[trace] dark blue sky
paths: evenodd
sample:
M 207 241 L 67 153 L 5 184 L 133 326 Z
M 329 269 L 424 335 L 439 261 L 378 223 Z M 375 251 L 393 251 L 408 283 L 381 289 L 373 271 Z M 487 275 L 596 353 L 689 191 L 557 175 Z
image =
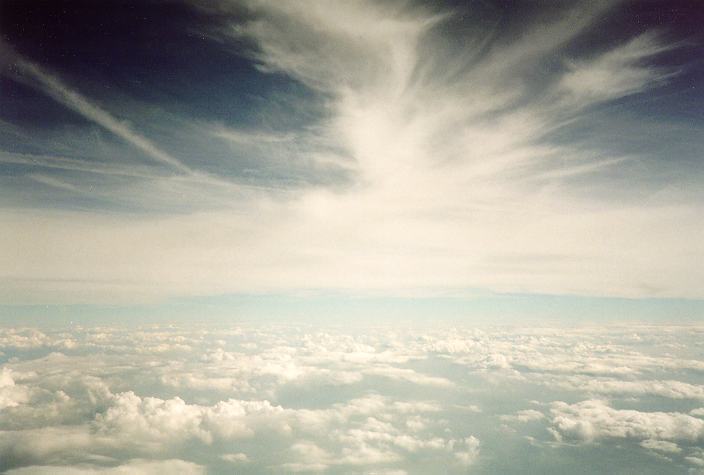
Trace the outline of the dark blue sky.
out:
M 245 38 L 225 46 L 217 33 L 256 16 L 243 7 L 236 7 L 225 15 L 183 2 L 79 1 L 22 1 L 2 0 L 0 25 L 3 41 L 21 54 L 39 63 L 79 87 L 84 94 L 106 101 L 123 98 L 157 105 L 171 111 L 199 118 L 219 120 L 229 124 L 257 125 L 257 110 L 275 93 L 301 95 L 309 94 L 306 88 L 282 74 L 259 73 L 253 60 L 256 46 Z M 665 113 L 675 118 L 690 120 L 701 119 L 702 93 L 698 90 L 704 78 L 704 35 L 700 28 L 704 18 L 704 9 L 697 1 L 632 1 L 615 8 L 590 29 L 569 42 L 559 54 L 546 58 L 547 66 L 558 65 L 565 55 L 587 56 L 649 30 L 660 30 L 668 39 L 684 44 L 653 59 L 654 64 L 680 70 L 680 74 L 665 86 L 647 97 L 628 97 L 621 101 L 630 108 L 648 113 Z M 433 9 L 455 8 L 458 14 L 440 28 L 457 35 L 446 39 L 453 46 L 462 47 L 462 33 L 477 28 L 499 28 L 492 41 L 499 43 L 520 37 L 532 22 L 554 19 L 567 9 L 534 2 L 488 1 L 450 2 L 443 7 L 433 3 Z M 65 124 L 88 125 L 87 121 L 38 92 L 20 83 L 7 71 L 2 77 L 3 105 L 1 119 L 25 128 L 54 127 Z

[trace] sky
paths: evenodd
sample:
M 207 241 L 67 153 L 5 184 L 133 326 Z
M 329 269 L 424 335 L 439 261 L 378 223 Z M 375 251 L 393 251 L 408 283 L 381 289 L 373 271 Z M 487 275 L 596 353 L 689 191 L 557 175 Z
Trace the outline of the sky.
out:
M 313 473 L 384 475 L 468 474 L 704 474 L 704 74 L 704 3 L 697 1 L 462 1 L 102 0 L 0 0 L 0 473 L 11 475 L 187 475 Z
M 76 1 L 33 2 L 4 0 L 0 4 L 0 306 L 14 315 L 46 306 L 161 306 L 181 301 L 225 301 L 232 296 L 336 295 L 342 298 L 393 299 L 471 298 L 497 295 L 556 296 L 617 301 L 635 299 L 685 302 L 698 315 L 704 298 L 703 149 L 704 9 L 695 1 L 518 2 L 496 1 L 443 2 L 183 1 L 152 2 Z

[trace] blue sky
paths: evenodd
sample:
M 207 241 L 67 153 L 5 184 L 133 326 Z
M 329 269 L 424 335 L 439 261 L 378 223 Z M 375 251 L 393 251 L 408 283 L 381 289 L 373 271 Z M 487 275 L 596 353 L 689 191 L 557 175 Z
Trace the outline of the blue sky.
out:
M 440 299 L 434 310 L 454 316 L 458 301 L 469 315 L 511 303 L 506 313 L 550 314 L 555 297 L 565 309 L 589 300 L 591 317 L 625 307 L 662 314 L 701 314 L 704 252 L 702 138 L 703 40 L 699 27 L 704 13 L 697 2 L 572 2 L 559 5 L 530 2 L 404 2 L 288 3 L 264 1 L 192 2 L 66 2 L 2 2 L 0 57 L 0 307 L 5 315 L 32 315 L 37 308 L 90 308 L 96 315 L 108 310 L 143 308 L 152 314 L 213 304 L 218 308 L 262 302 L 255 315 L 284 302 L 305 301 L 322 312 L 332 299 L 344 307 L 361 300 L 380 310 L 384 301 L 403 302 L 399 308 Z

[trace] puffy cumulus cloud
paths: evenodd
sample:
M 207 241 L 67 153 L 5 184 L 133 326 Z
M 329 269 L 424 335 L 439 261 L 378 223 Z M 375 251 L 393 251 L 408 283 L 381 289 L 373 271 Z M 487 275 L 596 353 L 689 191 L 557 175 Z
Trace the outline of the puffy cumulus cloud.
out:
M 92 461 L 114 463 L 115 459 L 110 455 L 117 447 L 104 437 L 96 437 L 91 434 L 86 424 L 79 425 L 49 425 L 39 428 L 10 430 L 0 431 L 0 460 L 2 469 L 32 465 L 59 465 L 68 466 Z
M 698 373 L 703 370 L 702 361 L 692 357 L 691 348 L 701 337 L 698 327 L 665 325 L 639 325 L 636 333 L 630 328 L 613 325 L 609 327 L 556 328 L 546 327 L 503 329 L 454 329 L 437 333 L 414 343 L 416 348 L 428 354 L 452 360 L 497 382 L 503 378 L 522 379 L 547 386 L 552 390 L 566 390 L 589 394 L 598 397 L 619 397 L 648 396 L 684 400 L 701 400 L 703 387 L 696 379 L 689 380 L 691 372 Z M 672 379 L 673 375 L 681 376 L 682 380 Z
M 19 400 L 0 415 L 11 430 L 0 433 L 0 455 L 9 468 L 17 465 L 52 466 L 77 464 L 116 463 L 115 457 L 166 457 L 178 455 L 191 446 L 208 451 L 220 446 L 255 441 L 257 445 L 270 444 L 288 446 L 279 468 L 292 471 L 319 469 L 329 466 L 368 466 L 403 462 L 405 454 L 427 451 L 451 455 L 455 439 L 429 434 L 426 429 L 435 427 L 430 420 L 422 418 L 422 414 L 439 412 L 442 408 L 435 402 L 419 400 L 397 400 L 376 394 L 355 398 L 318 409 L 286 408 L 266 400 L 225 399 L 209 405 L 186 402 L 181 398 L 142 397 L 131 391 L 117 392 L 128 380 L 123 378 L 106 383 L 92 374 L 81 374 L 72 363 L 90 368 L 83 356 L 70 357 L 53 353 L 46 357 L 14 364 L 44 369 L 27 380 L 37 397 Z M 105 374 L 125 364 L 125 359 L 99 355 L 92 369 L 108 380 L 112 379 Z M 254 455 L 243 452 L 227 452 L 216 457 L 229 464 L 258 465 Z M 14 387 L 13 372 L 3 369 L 3 387 Z M 123 369 L 128 372 L 142 356 L 138 355 Z M 62 385 L 67 392 L 51 390 L 57 385 Z M 321 434 L 328 434 L 327 439 L 314 441 L 307 438 L 318 439 Z M 212 359 L 206 358 L 198 364 L 212 364 Z M 235 357 L 218 359 L 231 363 Z
M 704 450 L 699 448 L 692 451 L 689 455 L 685 457 L 685 460 L 691 465 L 699 469 L 690 470 L 690 474 L 691 473 L 699 474 L 704 472 Z
M 47 345 L 47 335 L 37 329 L 29 328 L 0 328 L 0 347 L 7 348 L 20 348 L 25 349 L 42 347 Z
M 668 380 L 664 381 L 643 380 L 639 381 L 629 381 L 610 379 L 567 378 L 565 381 L 555 382 L 556 385 L 593 394 L 610 395 L 633 395 L 637 396 L 648 395 L 653 395 L 667 398 L 678 399 L 689 399 L 700 400 L 704 399 L 704 386 L 677 381 Z
M 70 331 L 60 331 L 46 332 L 33 328 L 0 328 L 0 346 L 16 352 L 27 351 L 35 349 L 49 349 L 57 352 L 85 349 L 97 349 L 109 352 L 125 352 L 129 351 L 141 354 L 188 351 L 191 345 L 196 344 L 201 341 L 202 337 L 198 332 L 190 332 L 186 335 L 180 334 L 173 329 L 165 329 L 145 328 L 138 330 L 133 329 L 128 332 L 114 328 L 100 327 L 84 328 L 77 325 L 71 327 Z
M 508 422 L 528 422 L 541 420 L 545 417 L 543 413 L 539 411 L 531 409 L 524 410 L 518 411 L 514 414 L 508 415 L 503 415 L 499 418 L 503 421 Z
M 114 402 L 105 414 L 99 414 L 96 420 L 96 427 L 99 432 L 117 434 L 138 445 L 142 446 L 152 441 L 157 445 L 167 447 L 170 442 L 196 437 L 208 442 L 212 439 L 210 434 L 201 428 L 202 412 L 198 406 L 187 405 L 182 399 L 176 398 L 165 401 L 157 398 L 148 397 L 143 399 L 130 392 L 116 395 Z
M 240 453 L 230 453 L 224 454 L 220 456 L 221 459 L 235 464 L 246 463 L 250 461 L 249 457 L 244 453 L 238 452 Z
M 530 326 L 472 328 L 435 322 L 432 328 L 394 327 L 347 330 L 333 327 L 312 331 L 307 326 L 251 324 L 219 328 L 183 325 L 125 328 L 92 328 L 23 330 L 25 335 L 43 335 L 39 347 L 2 346 L 8 355 L 0 370 L 0 470 L 131 470 L 137 471 L 139 463 L 181 460 L 209 473 L 260 473 L 264 471 L 366 473 L 400 470 L 413 474 L 441 469 L 448 473 L 463 473 L 473 464 L 491 465 L 506 444 L 526 444 L 527 456 L 550 460 L 542 450 L 560 451 L 568 442 L 573 450 L 600 450 L 598 442 L 613 439 L 631 439 L 629 460 L 695 465 L 704 432 L 699 386 L 701 374 L 697 343 L 701 336 L 701 327 L 642 325 L 566 328 Z M 144 352 L 126 351 L 132 333 Z M 585 369 L 610 367 L 630 371 L 586 373 Z M 76 344 L 58 351 L 58 344 L 69 339 Z M 587 398 L 607 395 L 611 401 Z
M 428 403 L 397 402 L 375 395 L 355 399 L 323 409 L 295 409 L 272 405 L 269 401 L 225 400 L 210 406 L 187 403 L 178 397 L 166 400 L 153 397 L 140 397 L 131 392 L 115 394 L 105 411 L 96 413 L 93 420 L 79 425 L 22 429 L 0 432 L 0 455 L 9 465 L 53 465 L 116 463 L 116 456 L 167 457 L 177 455 L 195 445 L 207 451 L 220 446 L 255 441 L 257 445 L 268 444 L 287 446 L 280 468 L 292 471 L 321 470 L 329 466 L 367 466 L 403 462 L 405 454 L 427 451 L 451 455 L 455 453 L 464 460 L 467 449 L 465 441 L 408 431 L 404 422 L 420 413 L 438 411 L 438 407 Z M 245 452 L 219 454 L 219 459 L 230 464 L 256 464 L 257 460 Z M 121 473 L 122 466 L 113 469 Z M 321 434 L 327 434 L 326 438 L 320 439 Z
M 190 389 L 240 395 L 265 394 L 272 397 L 277 388 L 284 385 L 326 385 L 339 386 L 356 384 L 369 377 L 382 378 L 422 385 L 437 385 L 452 386 L 451 382 L 443 378 L 426 375 L 413 369 L 396 366 L 410 362 L 414 357 L 404 348 L 381 349 L 376 346 L 371 346 L 361 338 L 354 342 L 349 335 L 321 333 L 313 335 L 302 335 L 302 345 L 293 346 L 288 342 L 279 342 L 271 346 L 258 343 L 260 351 L 254 352 L 249 349 L 249 342 L 238 346 L 239 351 L 226 351 L 221 347 L 206 350 L 195 366 L 190 359 L 176 372 L 173 367 L 156 368 L 161 384 L 178 389 Z M 258 335 L 265 340 L 273 335 Z
M 649 439 L 641 441 L 640 445 L 644 448 L 660 452 L 669 453 L 680 453 L 682 450 L 677 444 L 672 442 L 661 440 Z
M 211 406 L 188 404 L 179 398 L 164 400 L 153 398 L 141 398 L 132 393 L 123 393 L 115 396 L 114 404 L 103 414 L 97 415 L 92 428 L 99 436 L 110 437 L 138 452 L 159 453 L 193 440 L 209 445 L 219 441 L 235 441 L 243 439 L 269 440 L 279 438 L 293 439 L 327 433 L 329 440 L 322 442 L 324 448 L 309 440 L 293 442 L 287 450 L 292 460 L 281 465 L 282 469 L 297 471 L 321 470 L 332 465 L 373 465 L 403 461 L 403 454 L 421 451 L 438 451 L 454 453 L 464 461 L 467 453 L 478 454 L 478 441 L 474 438 L 459 441 L 437 437 L 425 438 L 407 433 L 402 423 L 406 414 L 439 410 L 435 406 L 425 403 L 392 403 L 382 396 L 369 396 L 334 405 L 326 410 L 292 409 L 272 405 L 269 401 L 226 400 Z M 230 462 L 248 462 L 250 457 L 244 453 L 222 455 L 223 460 Z M 468 446 L 468 440 L 477 442 Z
M 605 438 L 624 438 L 684 441 L 695 442 L 704 438 L 704 421 L 683 413 L 651 412 L 612 408 L 605 401 L 597 400 L 588 400 L 573 404 L 558 402 L 553 403 L 551 409 L 551 421 L 555 435 L 561 438 L 589 441 Z
M 140 446 L 163 447 L 190 439 L 197 439 L 207 444 L 212 443 L 214 438 L 233 439 L 252 437 L 259 426 L 270 432 L 290 432 L 291 428 L 287 426 L 283 408 L 273 405 L 268 401 L 248 401 L 234 400 L 220 401 L 216 405 L 208 407 L 186 403 L 178 397 L 166 400 L 151 397 L 141 398 L 133 393 L 129 392 L 116 395 L 112 404 L 104 414 L 98 414 L 93 426 L 98 433 L 116 435 L 130 443 L 134 443 Z
M 117 475 L 159 475 L 167 473 L 177 475 L 201 475 L 206 473 L 205 468 L 193 463 L 175 459 L 173 460 L 154 461 L 142 460 L 133 460 L 119 466 L 110 468 L 102 467 L 81 467 L 41 466 L 34 466 L 10 470 L 4 473 L 15 475 L 89 475 L 94 474 Z
M 29 400 L 29 390 L 26 386 L 20 385 L 16 385 L 12 375 L 12 370 L 3 367 L 0 373 L 0 410 L 10 407 L 15 407 Z
M 399 381 L 407 381 L 415 384 L 445 387 L 450 387 L 454 384 L 449 380 L 445 378 L 424 375 L 407 368 L 386 367 L 378 367 L 364 371 L 364 374 L 384 377 Z
M 455 453 L 455 457 L 458 462 L 464 466 L 469 466 L 475 462 L 479 455 L 479 451 L 480 441 L 474 435 L 459 441 L 453 445 L 453 449 L 456 447 L 460 449 Z
M 371 446 L 354 439 L 354 446 L 344 447 L 342 458 L 336 456 L 312 442 L 304 441 L 293 444 L 289 449 L 293 459 L 298 461 L 281 464 L 282 469 L 294 471 L 322 471 L 335 464 L 356 465 L 364 465 L 397 462 L 400 458 L 399 454 L 389 450 Z

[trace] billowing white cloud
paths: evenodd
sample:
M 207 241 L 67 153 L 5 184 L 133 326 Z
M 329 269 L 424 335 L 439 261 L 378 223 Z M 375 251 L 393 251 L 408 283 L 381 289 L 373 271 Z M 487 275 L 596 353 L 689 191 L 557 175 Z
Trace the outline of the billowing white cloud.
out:
M 204 468 L 196 464 L 175 459 L 160 461 L 136 460 L 112 468 L 100 467 L 72 467 L 50 466 L 34 466 L 10 470 L 4 473 L 14 475 L 90 475 L 94 474 L 113 475 L 160 475 L 166 473 L 177 475 L 201 475 L 206 473 Z
M 612 394 L 629 395 L 655 395 L 668 398 L 677 399 L 691 399 L 700 400 L 704 399 L 704 387 L 700 385 L 686 383 L 679 381 L 658 381 L 646 380 L 634 381 L 574 378 L 566 378 L 566 381 L 557 383 L 561 386 L 583 391 L 591 394 L 614 395 Z
M 375 368 L 364 371 L 365 374 L 370 375 L 386 377 L 398 381 L 406 381 L 417 384 L 444 387 L 449 387 L 453 385 L 451 381 L 445 378 L 424 375 L 410 369 L 404 368 L 398 368 L 386 366 L 378 366 Z
M 479 450 L 480 442 L 476 437 L 471 436 L 455 444 L 461 449 L 455 453 L 455 455 L 457 461 L 464 466 L 468 466 L 474 463 L 479 455 Z
M 696 449 L 688 456 L 684 459 L 690 464 L 695 467 L 704 467 L 704 450 L 700 449 Z M 694 473 L 697 474 L 701 472 L 696 470 L 690 470 L 690 473 Z
M 26 386 L 16 385 L 12 375 L 12 371 L 4 368 L 0 372 L 0 410 L 10 407 L 14 407 L 26 402 L 29 400 L 29 391 Z
M 645 440 L 650 439 L 676 441 L 680 440 L 694 442 L 704 438 L 704 421 L 682 413 L 654 412 L 644 412 L 635 410 L 615 409 L 609 406 L 605 401 L 597 400 L 588 400 L 573 404 L 558 402 L 553 403 L 551 408 L 552 422 L 556 436 L 571 439 L 590 441 L 605 438 L 629 438 Z
M 545 417 L 543 413 L 539 411 L 531 409 L 524 410 L 518 411 L 514 414 L 501 416 L 500 419 L 507 422 L 528 422 L 540 420 Z
M 676 444 L 672 442 L 662 440 L 650 439 L 646 439 L 639 444 L 644 448 L 660 452 L 669 453 L 679 453 L 683 450 Z
M 0 375 L 0 466 L 2 470 L 75 471 L 159 470 L 159 463 L 174 463 L 174 470 L 257 473 L 265 469 L 279 471 L 377 472 L 403 470 L 409 473 L 427 473 L 431 465 L 456 474 L 477 463 L 492 464 L 499 445 L 529 443 L 529 452 L 588 444 L 591 451 L 610 439 L 633 440 L 631 459 L 654 456 L 695 466 L 704 432 L 696 388 L 701 368 L 693 346 L 701 337 L 700 326 L 635 325 L 604 327 L 483 327 L 437 325 L 432 329 L 391 327 L 349 331 L 339 328 L 316 328 L 251 324 L 221 329 L 170 325 L 138 328 L 76 327 L 69 329 L 0 329 L 4 362 Z M 628 366 L 632 371 L 588 377 L 581 372 L 597 360 L 604 366 Z M 662 371 L 680 379 L 651 379 Z M 553 368 L 550 362 L 562 360 L 571 363 Z M 582 400 L 593 395 L 613 398 Z

